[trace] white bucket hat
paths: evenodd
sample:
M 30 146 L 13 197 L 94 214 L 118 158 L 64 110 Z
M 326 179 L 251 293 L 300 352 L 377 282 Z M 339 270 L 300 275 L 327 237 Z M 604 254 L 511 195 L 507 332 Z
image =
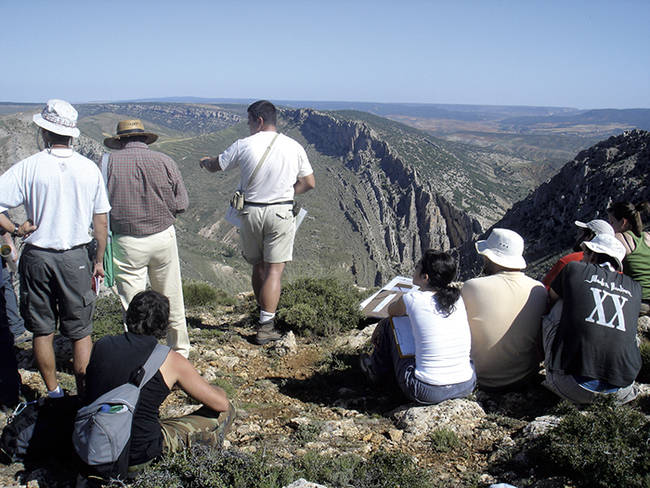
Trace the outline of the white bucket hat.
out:
M 594 234 L 599 235 L 601 234 L 614 235 L 614 230 L 611 225 L 607 222 L 601 219 L 596 219 L 590 221 L 586 223 L 579 221 L 575 221 L 575 225 L 578 227 L 591 230 Z
M 523 269 L 527 266 L 523 257 L 524 245 L 524 241 L 522 237 L 514 231 L 508 229 L 494 228 L 486 240 L 477 241 L 475 244 L 476 249 L 479 254 L 484 256 L 494 263 L 505 268 L 514 269 Z
M 586 241 L 581 244 L 582 248 L 587 248 L 593 252 L 599 254 L 605 254 L 615 259 L 619 265 L 619 269 L 623 269 L 622 262 L 626 255 L 626 251 L 624 245 L 613 235 L 605 234 L 601 234 L 596 236 L 590 241 Z
M 80 136 L 80 130 L 76 127 L 77 123 L 78 113 L 71 104 L 63 100 L 55 99 L 50 99 L 41 113 L 33 115 L 33 120 L 35 124 L 44 129 L 57 134 L 65 136 L 70 136 L 76 138 Z

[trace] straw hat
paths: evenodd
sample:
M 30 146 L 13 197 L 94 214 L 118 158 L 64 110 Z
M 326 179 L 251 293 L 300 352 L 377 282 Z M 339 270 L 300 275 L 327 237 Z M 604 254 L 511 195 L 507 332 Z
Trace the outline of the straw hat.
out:
M 145 143 L 150 144 L 154 142 L 158 139 L 158 135 L 149 132 L 145 132 L 142 122 L 138 119 L 122 120 L 118 123 L 116 131 L 116 136 L 104 139 L 104 145 L 112 149 L 121 149 L 122 145 L 121 140 L 136 136 L 142 136 L 146 137 Z
M 80 130 L 76 127 L 77 123 L 78 113 L 71 104 L 63 100 L 56 99 L 52 99 L 47 102 L 46 106 L 41 113 L 33 115 L 33 122 L 40 127 L 48 131 L 61 135 L 76 138 L 80 136 Z
M 508 229 L 494 228 L 486 240 L 477 241 L 475 244 L 476 249 L 479 254 L 484 256 L 494 263 L 505 268 L 512 269 L 523 269 L 527 266 L 523 257 L 524 245 L 524 241 L 522 237 L 514 231 Z

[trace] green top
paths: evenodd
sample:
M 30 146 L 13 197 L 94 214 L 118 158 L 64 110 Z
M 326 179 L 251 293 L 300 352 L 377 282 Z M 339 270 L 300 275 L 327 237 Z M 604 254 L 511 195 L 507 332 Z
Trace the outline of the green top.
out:
M 625 233 L 632 238 L 636 245 L 635 249 L 624 258 L 624 272 L 630 276 L 642 286 L 642 296 L 644 300 L 650 300 L 650 248 L 645 242 L 644 235 L 638 237 L 632 232 L 629 231 Z

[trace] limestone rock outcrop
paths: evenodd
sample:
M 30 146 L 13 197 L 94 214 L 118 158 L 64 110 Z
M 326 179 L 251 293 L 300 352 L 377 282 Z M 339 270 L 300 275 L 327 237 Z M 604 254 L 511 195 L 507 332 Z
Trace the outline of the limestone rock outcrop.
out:
M 634 203 L 650 200 L 650 131 L 632 130 L 609 138 L 581 152 L 561 169 L 558 174 L 540 186 L 526 198 L 515 204 L 494 226 L 513 229 L 525 238 L 525 258 L 534 268 L 537 263 L 546 261 L 537 274 L 541 276 L 548 266 L 548 258 L 567 252 L 574 242 L 576 235 L 574 223 L 577 219 L 584 222 L 597 218 L 607 220 L 607 207 L 614 201 L 630 201 Z M 462 252 L 468 262 L 473 251 L 469 245 Z
M 430 248 L 448 250 L 472 239 L 481 228 L 480 223 L 466 212 L 459 209 L 433 188 L 432 183 L 420 177 L 417 170 L 410 164 L 369 126 L 362 121 L 339 119 L 332 115 L 308 109 L 283 112 L 289 123 L 297 125 L 305 139 L 321 153 L 331 157 L 340 158 L 344 168 L 353 173 L 357 179 L 354 184 L 350 183 L 344 173 L 338 174 L 342 191 L 337 203 L 340 210 L 363 237 L 368 252 L 378 268 L 375 284 L 379 284 L 396 272 L 410 273 L 423 250 Z

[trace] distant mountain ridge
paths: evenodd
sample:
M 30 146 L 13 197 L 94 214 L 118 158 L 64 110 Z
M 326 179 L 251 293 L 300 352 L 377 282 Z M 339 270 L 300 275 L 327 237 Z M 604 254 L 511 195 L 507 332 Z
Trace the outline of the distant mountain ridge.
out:
M 622 124 L 628 128 L 636 128 L 646 130 L 650 130 L 650 109 L 640 109 L 603 109 L 580 111 L 575 113 L 557 114 L 545 116 L 527 116 L 507 118 L 500 121 L 503 126 L 523 127 L 532 128 L 538 125 L 545 124 L 554 124 L 557 126 L 570 126 L 582 124 L 586 125 L 605 124 Z
M 422 131 L 369 113 L 354 111 L 325 112 L 313 109 L 284 109 L 280 111 L 279 130 L 305 145 L 316 174 L 317 189 L 299 199 L 310 211 L 297 237 L 295 261 L 288 270 L 288 277 L 330 273 L 352 276 L 358 283 L 366 286 L 379 284 L 392 275 L 410 273 L 416 260 L 425 248 L 455 249 L 472 248 L 473 242 L 482 231 L 501 218 L 508 209 L 553 172 L 549 165 L 516 157 L 507 152 L 444 140 Z M 190 209 L 178 219 L 178 232 L 184 276 L 210 281 L 230 291 L 246 289 L 248 285 L 248 267 L 239 254 L 237 233 L 223 219 L 228 199 L 238 182 L 237 171 L 209 174 L 199 168 L 197 161 L 201 156 L 218 154 L 235 140 L 249 134 L 244 121 L 246 106 L 148 102 L 139 103 L 78 105 L 82 134 L 80 151 L 97 161 L 104 150 L 101 141 L 107 132 L 113 133 L 116 121 L 128 117 L 140 118 L 162 136 L 152 147 L 171 155 L 179 165 L 190 194 Z M 35 151 L 35 133 L 30 114 L 38 108 L 32 105 L 26 113 L 0 117 L 0 170 Z M 542 249 L 540 256 L 552 253 L 554 249 Z M 522 218 L 533 223 L 533 214 Z
M 650 200 L 650 131 L 633 130 L 609 138 L 581 152 L 563 167 L 558 174 L 540 186 L 526 198 L 516 204 L 493 226 L 509 228 L 521 234 L 526 241 L 525 256 L 540 277 L 547 271 L 552 259 L 569 250 L 575 239 L 575 220 L 584 222 L 597 218 L 607 220 L 606 210 L 610 203 L 617 201 L 629 201 L 634 203 Z

